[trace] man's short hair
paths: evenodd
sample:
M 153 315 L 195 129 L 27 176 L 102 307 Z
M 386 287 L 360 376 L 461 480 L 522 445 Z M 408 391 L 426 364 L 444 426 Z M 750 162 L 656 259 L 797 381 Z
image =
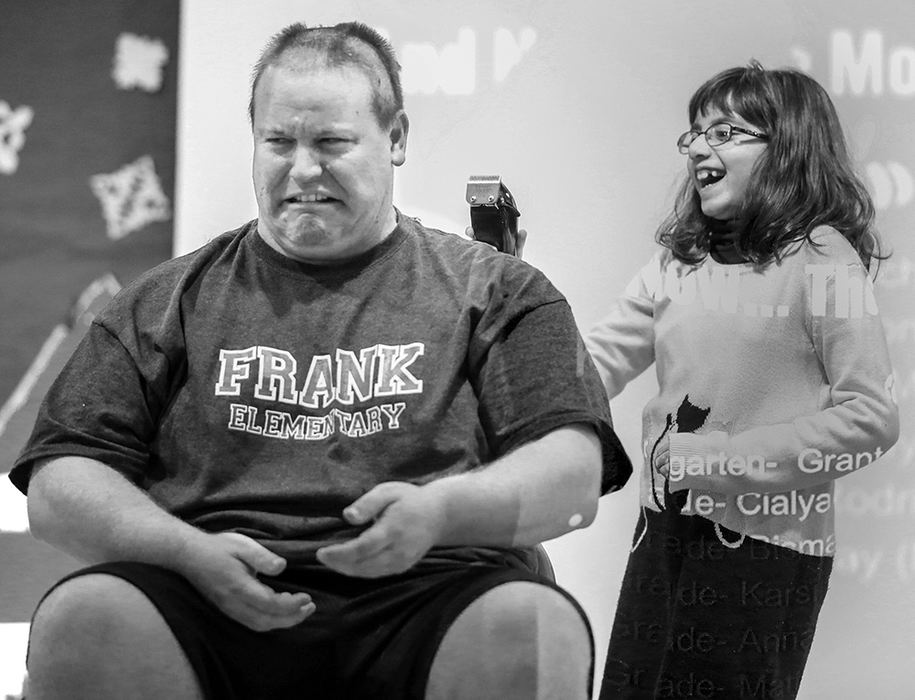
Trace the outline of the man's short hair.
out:
M 257 85 L 267 67 L 280 63 L 287 51 L 301 50 L 325 67 L 353 66 L 361 70 L 369 79 L 373 93 L 373 111 L 380 125 L 387 126 L 404 106 L 400 74 L 401 68 L 391 44 L 374 29 L 360 22 L 346 22 L 330 26 L 319 26 L 309 27 L 302 23 L 291 24 L 272 37 L 263 50 L 253 70 L 249 103 L 249 118 L 253 127 L 255 104 L 254 98 Z

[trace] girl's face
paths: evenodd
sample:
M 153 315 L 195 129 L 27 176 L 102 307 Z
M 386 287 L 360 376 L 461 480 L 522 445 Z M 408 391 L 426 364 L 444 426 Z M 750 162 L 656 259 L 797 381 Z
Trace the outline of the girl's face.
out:
M 699 195 L 703 213 L 709 217 L 722 220 L 734 218 L 745 196 L 751 173 L 755 164 L 766 148 L 766 140 L 734 130 L 728 140 L 715 146 L 710 146 L 704 133 L 710 126 L 723 123 L 757 132 L 764 132 L 761 128 L 732 113 L 725 113 L 713 108 L 699 114 L 696 121 L 691 125 L 691 131 L 700 133 L 689 146 L 687 167 L 690 178 Z

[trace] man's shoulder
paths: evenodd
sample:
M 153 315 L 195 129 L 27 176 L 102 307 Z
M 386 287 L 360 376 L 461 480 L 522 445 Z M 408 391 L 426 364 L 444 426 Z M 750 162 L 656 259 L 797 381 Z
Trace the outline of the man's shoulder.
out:
M 213 268 L 213 263 L 227 255 L 231 256 L 255 222 L 250 222 L 240 227 L 217 235 L 195 250 L 162 262 L 142 273 L 123 287 L 100 316 L 100 320 L 111 319 L 128 311 L 133 312 L 141 308 L 155 309 L 162 308 L 194 283 L 202 275 Z
M 456 233 L 425 224 L 421 218 L 410 216 L 399 212 L 399 224 L 408 235 L 431 250 L 451 251 L 471 251 L 475 249 L 477 242 Z
M 139 288 L 157 286 L 170 279 L 177 279 L 193 270 L 204 269 L 217 259 L 238 248 L 246 234 L 253 228 L 254 220 L 232 230 L 224 232 L 212 238 L 196 249 L 162 262 L 141 274 L 124 289 Z
M 497 277 L 503 279 L 536 277 L 547 281 L 546 275 L 539 269 L 518 257 L 500 252 L 491 246 L 459 234 L 424 225 L 421 220 L 402 215 L 402 224 L 408 233 L 426 255 L 439 257 L 445 265 L 454 269 L 477 273 L 485 273 L 493 279 Z

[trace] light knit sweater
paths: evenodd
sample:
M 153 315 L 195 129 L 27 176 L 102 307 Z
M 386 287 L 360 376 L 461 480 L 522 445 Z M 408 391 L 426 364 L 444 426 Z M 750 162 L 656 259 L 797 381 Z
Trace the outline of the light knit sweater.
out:
M 813 555 L 830 556 L 835 552 L 833 496 L 835 479 L 872 463 L 890 448 L 899 435 L 892 371 L 871 281 L 855 250 L 839 232 L 823 226 L 813 232 L 813 242 L 794 243 L 781 260 L 759 268 L 750 263 L 720 264 L 709 256 L 698 266 L 678 262 L 666 248 L 658 252 L 630 283 L 607 317 L 595 325 L 585 339 L 611 399 L 654 362 L 660 391 L 643 410 L 643 456 L 646 464 L 640 478 L 642 506 L 655 510 L 664 502 L 664 477 L 651 469 L 651 453 L 669 441 L 671 492 L 689 490 L 683 513 L 700 515 L 741 534 Z

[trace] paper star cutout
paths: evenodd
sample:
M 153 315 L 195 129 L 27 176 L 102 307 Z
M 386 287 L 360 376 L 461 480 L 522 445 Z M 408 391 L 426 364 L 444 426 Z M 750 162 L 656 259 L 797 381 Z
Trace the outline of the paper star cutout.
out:
M 34 113 L 30 107 L 22 105 L 13 111 L 5 101 L 0 101 L 0 173 L 7 174 L 14 174 L 18 168 L 19 160 L 19 153 L 25 142 L 25 131 L 31 124 Z
M 152 157 L 146 155 L 112 173 L 95 175 L 90 178 L 91 188 L 100 201 L 107 226 L 108 237 L 114 240 L 120 239 L 152 222 L 169 220 L 171 216 L 170 203 L 163 191 L 156 173 Z
M 169 53 L 165 45 L 161 40 L 123 32 L 117 39 L 112 76 L 118 87 L 125 90 L 137 87 L 148 92 L 158 91 L 162 85 L 162 68 L 169 58 Z

